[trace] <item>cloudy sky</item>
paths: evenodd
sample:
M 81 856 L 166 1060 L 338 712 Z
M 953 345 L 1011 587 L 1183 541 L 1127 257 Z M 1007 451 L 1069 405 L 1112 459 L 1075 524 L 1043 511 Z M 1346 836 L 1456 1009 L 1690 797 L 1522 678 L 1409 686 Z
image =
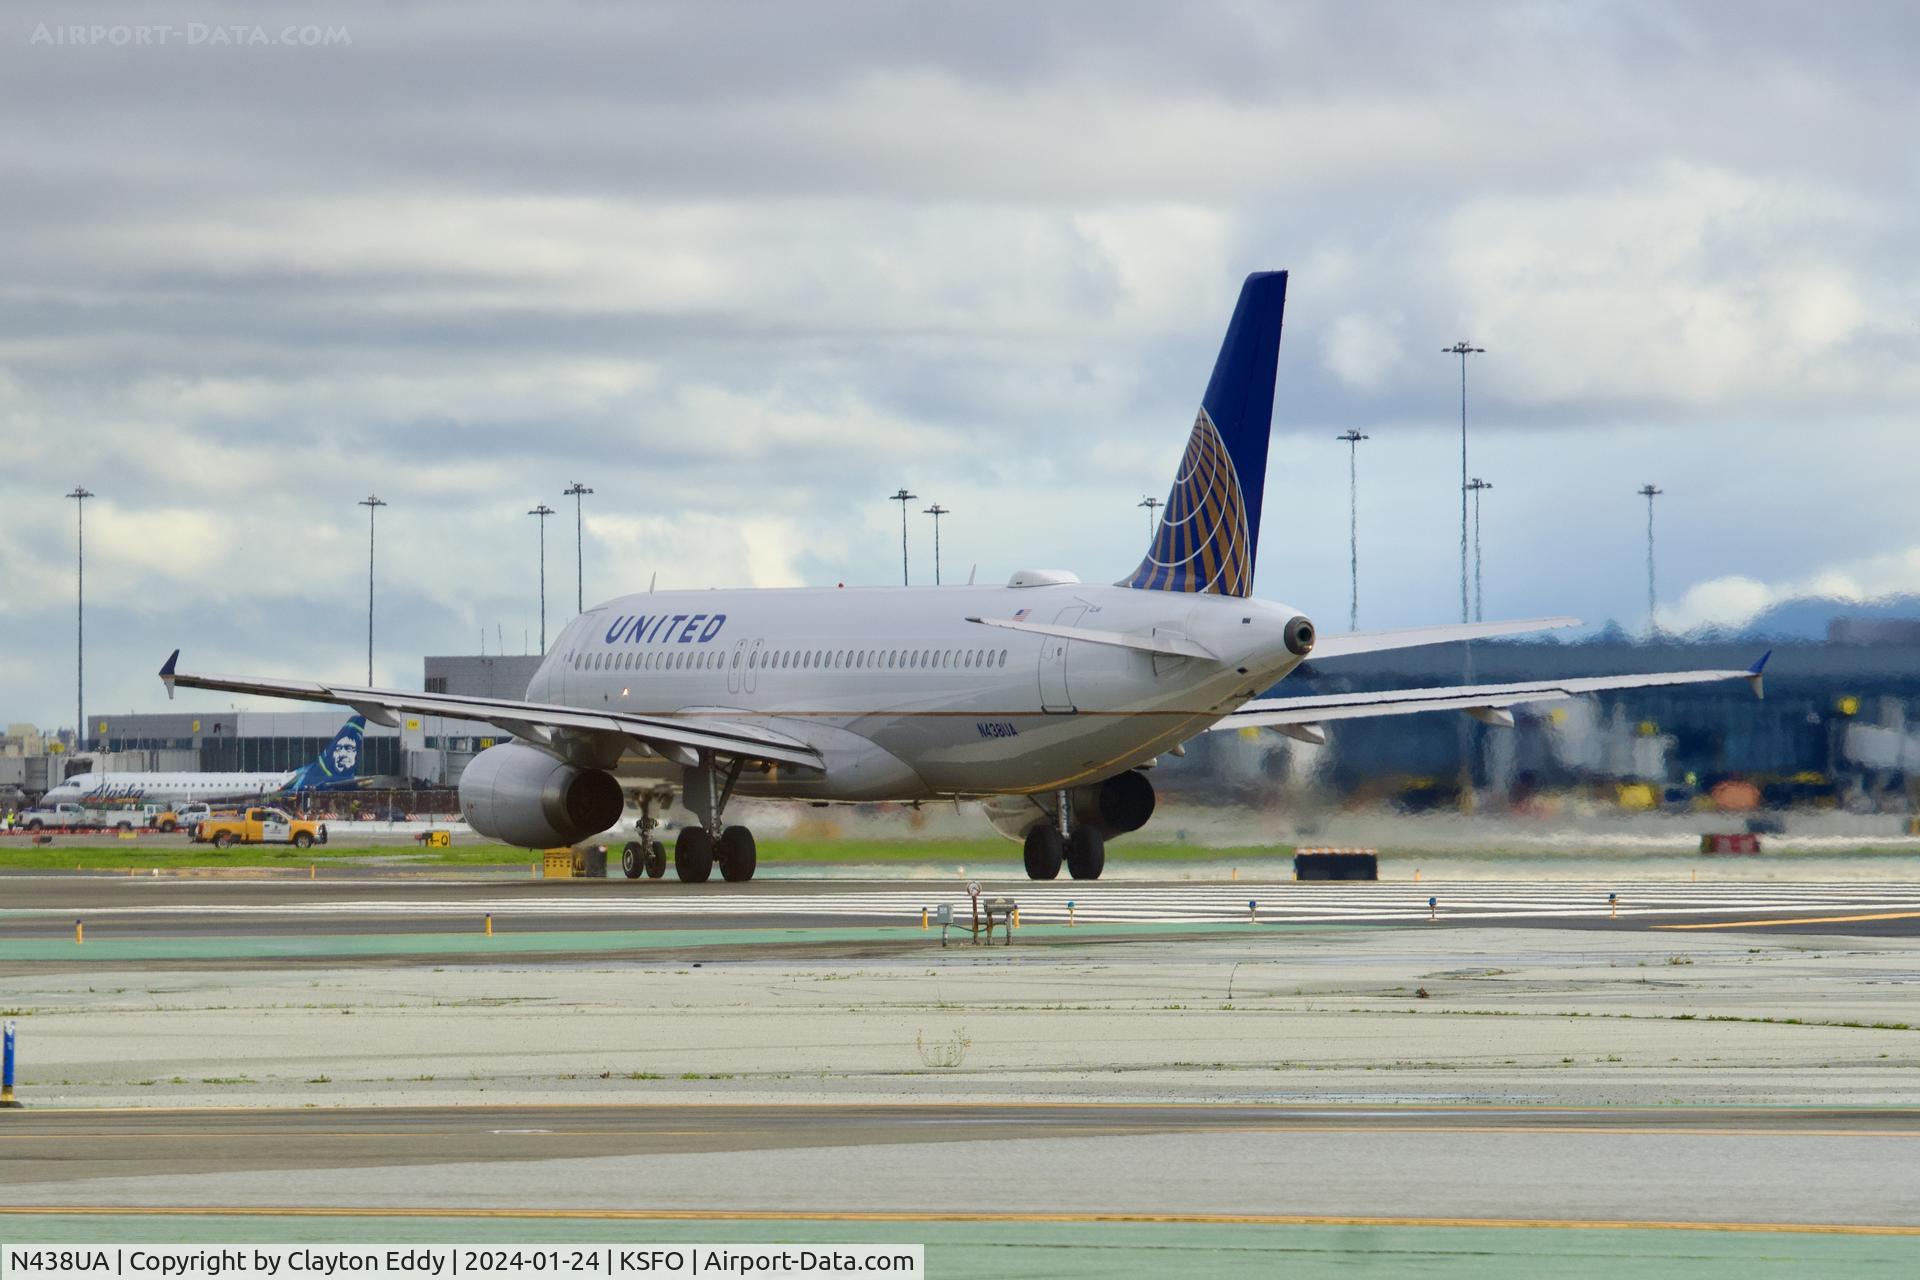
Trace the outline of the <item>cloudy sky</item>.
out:
M 366 495 L 381 496 L 376 678 L 417 688 L 421 655 L 538 643 L 536 502 L 562 509 L 548 528 L 548 633 L 572 614 L 572 480 L 585 481 L 588 600 L 642 587 L 897 581 L 899 485 L 942 505 L 946 576 L 1058 565 L 1106 581 L 1132 568 L 1146 539 L 1142 495 L 1164 495 L 1240 279 L 1255 268 L 1292 269 L 1257 588 L 1345 626 L 1347 451 L 1333 436 L 1361 429 L 1362 625 L 1413 624 L 1457 615 L 1458 337 L 1488 348 L 1469 369 L 1473 472 L 1494 484 L 1483 505 L 1486 616 L 1563 612 L 1645 626 L 1644 482 L 1660 484 L 1661 610 L 1670 625 L 1739 620 L 1783 595 L 1920 590 L 1916 166 L 1920 16 L 1907 5 L 672 4 L 524 7 L 489 4 L 18 5 L 0 28 L 0 165 L 0 721 L 72 722 L 75 484 L 88 486 L 88 710 L 156 709 L 156 665 L 175 644 L 201 669 L 355 676 L 365 664 Z M 928 519 L 913 516 L 915 580 L 931 580 Z

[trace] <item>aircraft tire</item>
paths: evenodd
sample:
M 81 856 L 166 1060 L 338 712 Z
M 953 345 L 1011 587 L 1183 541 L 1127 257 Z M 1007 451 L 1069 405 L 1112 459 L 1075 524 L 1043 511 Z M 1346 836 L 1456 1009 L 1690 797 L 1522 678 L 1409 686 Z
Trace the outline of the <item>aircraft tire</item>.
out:
M 659 879 L 664 876 L 667 863 L 666 851 L 661 841 L 653 841 L 645 860 L 645 874 L 650 879 Z
M 678 878 L 684 883 L 704 883 L 711 877 L 714 859 L 714 842 L 706 830 L 699 827 L 683 828 L 677 837 L 674 855 L 675 871 Z
M 1058 831 L 1052 825 L 1040 824 L 1029 830 L 1024 841 L 1024 863 L 1029 878 L 1035 880 L 1052 880 L 1057 878 L 1061 868 L 1064 850 L 1063 841 Z
M 749 828 L 737 825 L 724 828 L 718 844 L 718 859 L 724 879 L 729 882 L 744 882 L 752 879 L 757 867 L 757 845 Z
M 640 878 L 643 871 L 643 863 L 646 861 L 642 845 L 637 842 L 628 842 L 623 848 L 621 855 L 621 866 L 624 876 L 630 880 Z
M 1066 861 L 1071 877 L 1077 880 L 1097 880 L 1103 871 L 1105 858 L 1105 840 L 1101 830 L 1090 826 L 1079 826 L 1073 830 L 1066 843 Z

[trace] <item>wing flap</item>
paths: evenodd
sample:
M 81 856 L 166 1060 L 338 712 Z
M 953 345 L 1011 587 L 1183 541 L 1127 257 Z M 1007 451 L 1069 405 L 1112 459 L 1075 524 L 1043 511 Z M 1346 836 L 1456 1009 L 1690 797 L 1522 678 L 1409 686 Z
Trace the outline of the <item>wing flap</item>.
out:
M 490 723 L 513 736 L 549 743 L 563 735 L 613 734 L 627 737 L 673 759 L 687 749 L 758 761 L 815 768 L 823 766 L 819 753 L 802 740 L 752 724 L 717 718 L 688 722 L 675 718 L 586 710 L 554 704 L 450 694 L 433 694 L 277 678 L 192 674 L 177 671 L 177 650 L 159 673 L 171 696 L 175 686 L 351 706 L 374 722 L 397 726 L 399 714 L 432 715 Z

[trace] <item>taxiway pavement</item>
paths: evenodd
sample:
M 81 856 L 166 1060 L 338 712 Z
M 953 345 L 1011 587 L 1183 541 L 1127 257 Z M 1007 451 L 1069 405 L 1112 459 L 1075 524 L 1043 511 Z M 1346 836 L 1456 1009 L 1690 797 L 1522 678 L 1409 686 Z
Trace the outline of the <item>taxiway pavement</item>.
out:
M 963 883 L 942 881 L 764 880 L 743 885 L 611 880 L 504 880 L 498 877 L 232 878 L 59 873 L 0 877 L 0 965 L 18 962 L 257 960 L 383 956 L 438 961 L 448 956 L 607 953 L 714 946 L 855 948 L 919 947 L 923 915 L 948 904 L 961 922 L 972 914 Z M 1477 881 L 1410 882 L 985 882 L 982 894 L 1019 903 L 1022 943 L 1158 938 L 1252 927 L 1328 926 L 1767 933 L 1920 937 L 1920 883 Z M 67 948 L 75 921 L 84 921 L 92 951 Z
M 1292 1220 L 1330 1218 L 1920 1227 L 1920 1113 L 1912 1110 L 1651 1108 L 1042 1105 L 799 1105 L 487 1107 L 26 1113 L 0 1124 L 0 1200 L 45 1212 L 204 1206 L 344 1212 L 504 1209 L 631 1213 L 975 1216 L 981 1220 L 1039 1215 Z

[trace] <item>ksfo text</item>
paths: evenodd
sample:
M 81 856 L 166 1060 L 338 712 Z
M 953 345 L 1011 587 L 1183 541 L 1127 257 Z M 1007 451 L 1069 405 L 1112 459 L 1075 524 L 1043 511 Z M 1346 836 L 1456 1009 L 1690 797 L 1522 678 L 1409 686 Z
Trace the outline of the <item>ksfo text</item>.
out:
M 799 1275 L 863 1273 L 921 1275 L 921 1246 L 802 1246 L 696 1246 L 681 1248 L 614 1249 L 613 1270 L 619 1273 L 647 1273 L 672 1276 L 689 1275 Z

